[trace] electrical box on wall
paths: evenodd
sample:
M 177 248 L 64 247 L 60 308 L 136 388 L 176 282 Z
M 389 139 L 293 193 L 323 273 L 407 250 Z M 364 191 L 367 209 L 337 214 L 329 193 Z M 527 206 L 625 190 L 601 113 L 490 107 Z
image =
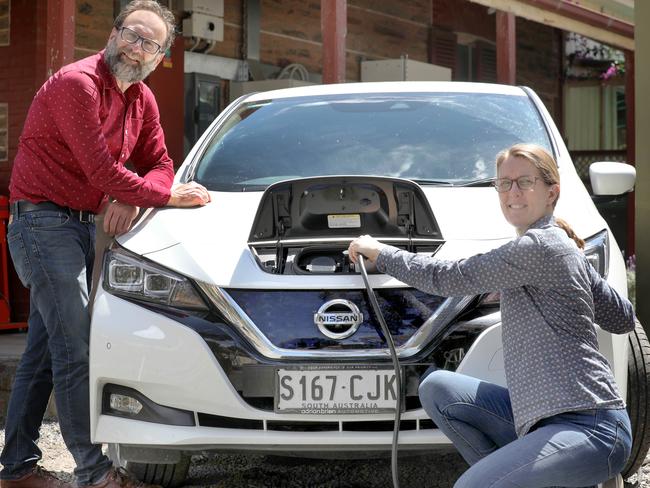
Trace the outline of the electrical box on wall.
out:
M 199 13 L 209 15 L 220 17 L 224 16 L 224 0 L 183 0 L 183 10 L 186 11 Z
M 361 61 L 361 81 L 365 82 L 382 81 L 451 81 L 451 69 L 444 67 L 412 60 L 405 58 L 374 61 Z
M 183 20 L 183 35 L 186 37 L 195 37 L 205 39 L 211 41 L 223 41 L 224 37 L 224 23 L 223 18 L 194 12 L 190 17 Z

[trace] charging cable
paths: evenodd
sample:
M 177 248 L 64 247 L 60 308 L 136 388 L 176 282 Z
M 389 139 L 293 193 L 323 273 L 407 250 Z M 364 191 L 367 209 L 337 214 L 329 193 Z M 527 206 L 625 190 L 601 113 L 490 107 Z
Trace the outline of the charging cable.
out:
M 365 284 L 372 307 L 380 323 L 382 331 L 389 348 L 395 373 L 396 383 L 396 402 L 395 415 L 391 454 L 391 468 L 393 484 L 393 488 L 399 488 L 398 467 L 398 461 L 397 457 L 398 451 L 398 439 L 400 427 L 401 415 L 402 393 L 402 384 L 401 371 L 395 347 L 391 333 L 386 323 L 374 292 L 370 285 L 364 261 L 364 256 L 359 253 L 358 260 L 362 277 Z

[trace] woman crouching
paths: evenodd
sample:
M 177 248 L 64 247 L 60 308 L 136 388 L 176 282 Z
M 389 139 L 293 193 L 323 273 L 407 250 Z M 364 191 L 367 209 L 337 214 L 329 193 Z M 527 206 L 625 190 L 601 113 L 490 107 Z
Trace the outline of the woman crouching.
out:
M 475 295 L 495 291 L 501 292 L 502 337 L 507 388 L 445 370 L 437 370 L 425 377 L 418 390 L 423 408 L 441 430 L 447 435 L 470 466 L 455 484 L 455 488 L 499 488 L 590 487 L 614 477 L 623 469 L 629 456 L 632 442 L 629 417 L 606 358 L 599 352 L 595 324 L 612 333 L 622 334 L 634 330 L 634 311 L 629 301 L 618 294 L 590 265 L 581 249 L 585 246 L 567 224 L 552 215 L 560 193 L 559 171 L 553 157 L 541 147 L 528 144 L 518 144 L 498 154 L 495 186 L 505 218 L 516 230 L 518 238 L 492 251 L 456 261 L 447 261 L 411 253 L 380 243 L 368 235 L 351 241 L 348 252 L 355 263 L 360 253 L 375 263 L 379 270 L 421 290 L 443 296 Z

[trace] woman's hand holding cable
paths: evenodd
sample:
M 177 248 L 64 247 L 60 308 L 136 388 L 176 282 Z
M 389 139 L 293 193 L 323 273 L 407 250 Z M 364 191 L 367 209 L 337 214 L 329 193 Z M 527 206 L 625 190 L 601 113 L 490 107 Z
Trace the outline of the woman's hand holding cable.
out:
M 359 254 L 361 254 L 373 263 L 376 261 L 381 249 L 386 246 L 369 235 L 362 235 L 351 242 L 348 249 L 350 259 L 352 263 L 356 263 L 358 259 Z

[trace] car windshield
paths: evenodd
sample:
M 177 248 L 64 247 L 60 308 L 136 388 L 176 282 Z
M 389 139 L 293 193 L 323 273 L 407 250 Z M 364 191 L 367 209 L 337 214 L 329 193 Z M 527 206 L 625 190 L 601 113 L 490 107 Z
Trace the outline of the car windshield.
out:
M 540 115 L 526 96 L 466 93 L 433 93 L 391 94 L 358 94 L 278 99 L 244 103 L 229 116 L 212 135 L 196 167 L 194 179 L 214 191 L 250 191 L 261 190 L 278 181 L 295 178 L 331 175 L 370 175 L 396 177 L 414 180 L 421 184 L 464 185 L 487 184 L 495 174 L 495 156 L 501 150 L 519 142 L 532 142 L 551 150 L 550 141 Z

